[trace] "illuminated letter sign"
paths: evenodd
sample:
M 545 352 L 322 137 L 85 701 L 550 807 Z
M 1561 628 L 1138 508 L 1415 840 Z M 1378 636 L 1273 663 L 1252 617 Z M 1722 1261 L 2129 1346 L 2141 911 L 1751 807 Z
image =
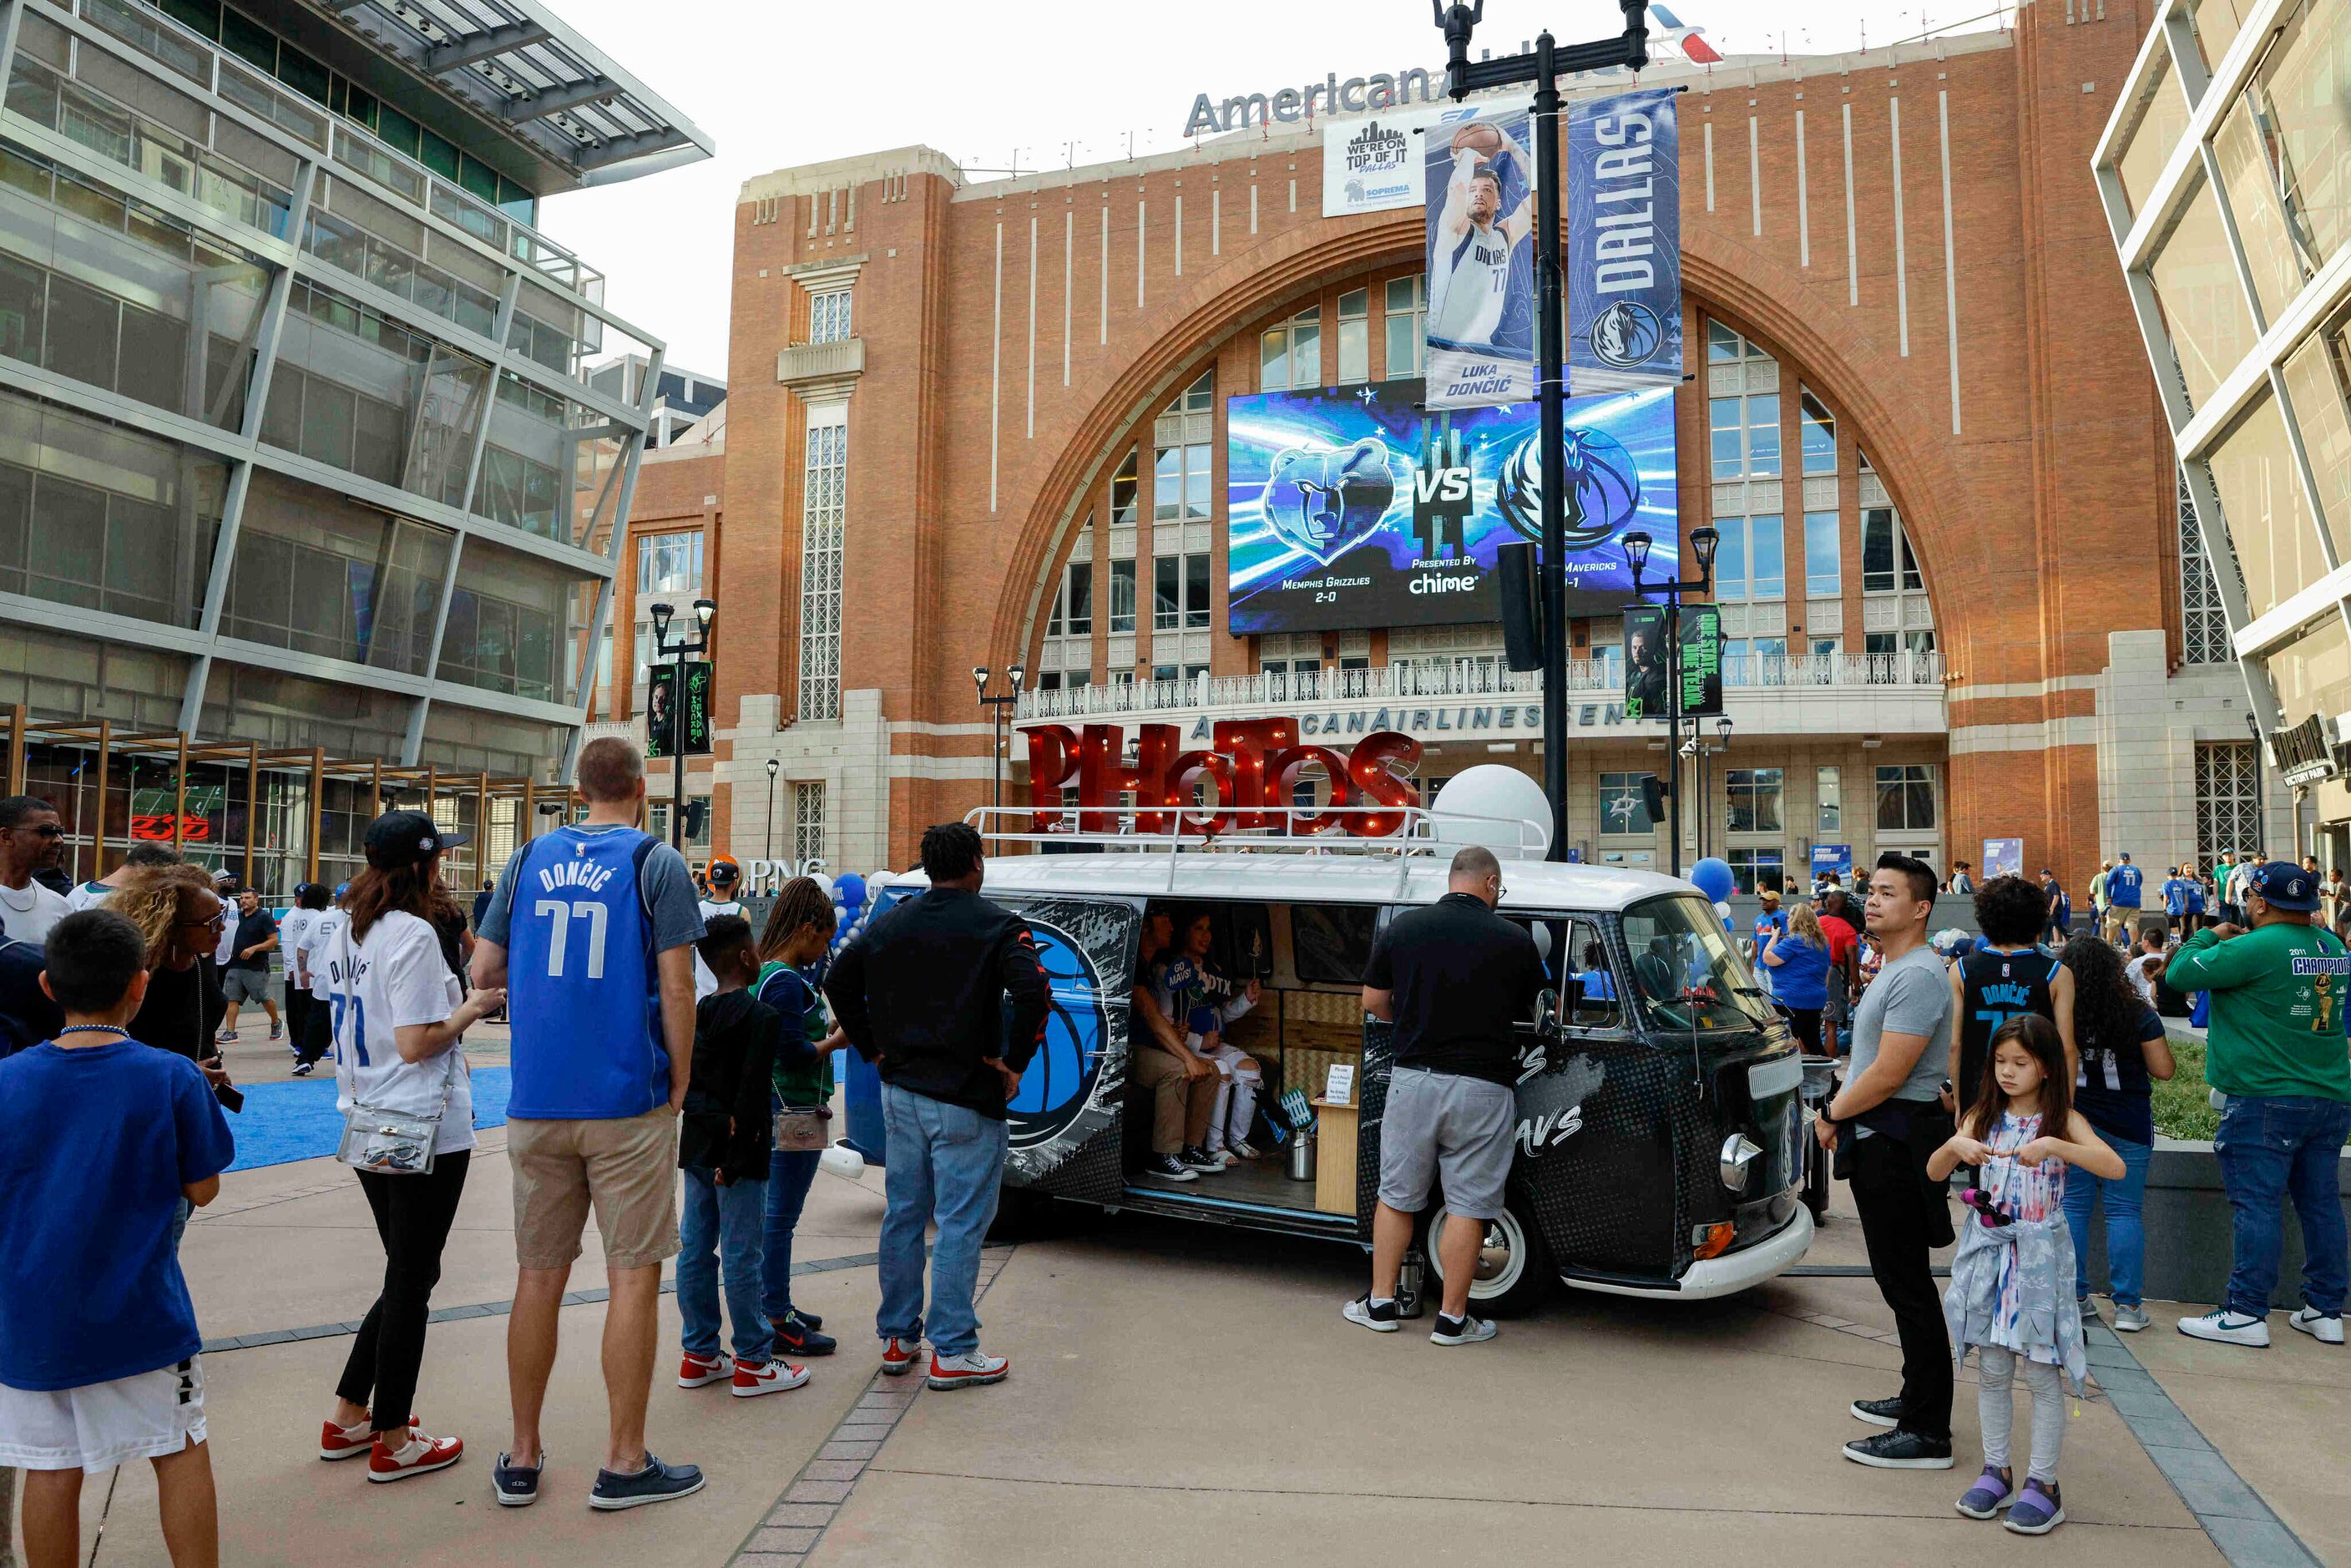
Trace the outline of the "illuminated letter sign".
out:
M 1368 735 L 1345 755 L 1330 747 L 1301 745 L 1298 720 L 1283 717 L 1216 723 L 1213 749 L 1178 751 L 1176 726 L 1142 726 L 1133 762 L 1126 761 L 1123 728 L 1114 725 L 1087 725 L 1081 734 L 1063 725 L 1039 725 L 1028 729 L 1031 818 L 1039 832 L 1063 827 L 1062 789 L 1076 785 L 1077 831 L 1116 832 L 1123 814 L 1132 810 L 1137 831 L 1216 835 L 1237 829 L 1272 828 L 1307 834 L 1340 830 L 1357 837 L 1393 836 L 1405 825 L 1404 809 L 1419 804 L 1419 795 L 1407 777 L 1423 755 L 1419 741 L 1387 729 Z M 1331 808 L 1378 805 L 1395 809 L 1361 814 L 1330 810 L 1285 815 L 1302 770 L 1318 767 L 1329 781 Z M 1202 783 L 1212 785 L 1214 800 L 1200 799 Z

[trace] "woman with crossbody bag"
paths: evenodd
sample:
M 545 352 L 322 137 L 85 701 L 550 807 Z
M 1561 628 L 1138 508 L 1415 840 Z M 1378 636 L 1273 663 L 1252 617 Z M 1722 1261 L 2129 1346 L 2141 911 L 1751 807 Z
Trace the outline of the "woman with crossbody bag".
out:
M 368 866 L 350 885 L 347 917 L 312 961 L 323 987 L 317 1004 L 330 1009 L 340 1109 L 347 1121 L 339 1159 L 354 1166 L 385 1249 L 385 1281 L 353 1343 L 320 1436 L 319 1457 L 330 1461 L 367 1455 L 369 1480 L 386 1482 L 448 1468 L 463 1456 L 462 1439 L 433 1437 L 411 1419 L 432 1297 L 475 1143 L 470 1081 L 460 1040 L 465 1028 L 504 1002 L 503 989 L 463 991 L 444 956 L 432 915 L 448 898 L 439 883 L 440 853 L 467 838 L 440 831 L 423 812 L 399 810 L 376 819 L 364 838 Z
M 789 1266 L 793 1234 L 830 1135 L 831 1051 L 843 1042 L 829 1034 L 822 1003 L 801 970 L 821 959 L 837 930 L 837 917 L 829 895 L 811 877 L 788 881 L 772 906 L 761 935 L 758 998 L 776 1011 L 781 1021 L 772 1071 L 776 1130 L 766 1195 L 763 1309 L 775 1330 L 778 1354 L 802 1358 L 833 1354 L 837 1342 L 821 1332 L 821 1319 L 793 1305 Z

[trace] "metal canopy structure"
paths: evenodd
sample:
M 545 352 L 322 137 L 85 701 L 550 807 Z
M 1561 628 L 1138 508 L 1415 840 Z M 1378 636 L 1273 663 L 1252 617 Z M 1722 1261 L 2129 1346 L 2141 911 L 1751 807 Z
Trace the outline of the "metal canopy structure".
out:
M 709 136 L 563 23 L 542 0 L 311 0 L 315 4 L 444 90 L 465 99 L 584 187 L 629 179 L 714 156 L 715 146 Z

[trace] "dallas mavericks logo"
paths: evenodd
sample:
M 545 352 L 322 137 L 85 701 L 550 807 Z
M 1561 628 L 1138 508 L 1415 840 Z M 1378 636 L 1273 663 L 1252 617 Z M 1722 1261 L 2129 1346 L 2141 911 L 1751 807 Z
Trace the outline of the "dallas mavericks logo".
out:
M 1050 923 L 1029 916 L 1026 919 L 1052 994 L 1042 1044 L 1022 1076 L 1019 1092 L 1008 1103 L 1008 1145 L 1015 1150 L 1043 1145 L 1060 1134 L 1087 1104 L 1097 1079 L 1107 1036 L 1107 1023 L 1097 967 L 1072 936 Z
M 1262 509 L 1269 525 L 1285 543 L 1325 563 L 1376 529 L 1394 500 L 1396 489 L 1386 445 L 1376 436 L 1364 436 L 1343 450 L 1296 447 L 1275 455 L 1262 496 Z
M 1564 433 L 1565 469 L 1570 480 L 1564 493 L 1564 542 L 1569 549 L 1587 549 L 1599 545 L 1631 520 L 1642 495 L 1637 464 L 1621 443 L 1603 431 L 1569 428 Z M 1541 513 L 1543 480 L 1539 433 L 1527 434 L 1504 463 L 1497 479 L 1496 504 L 1514 529 L 1525 539 L 1541 542 Z
M 1635 369 L 1646 363 L 1658 350 L 1664 337 L 1662 326 L 1654 311 L 1645 305 L 1630 299 L 1617 301 L 1600 313 L 1589 329 L 1588 340 L 1593 352 L 1604 364 L 1619 369 Z

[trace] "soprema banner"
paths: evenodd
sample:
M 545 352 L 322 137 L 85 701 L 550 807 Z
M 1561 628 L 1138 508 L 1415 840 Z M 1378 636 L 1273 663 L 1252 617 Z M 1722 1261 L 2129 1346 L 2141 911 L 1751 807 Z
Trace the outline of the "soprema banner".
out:
M 1569 391 L 1576 396 L 1680 382 L 1684 376 L 1677 89 L 1658 88 L 1576 103 L 1569 110 L 1565 174 Z
M 1534 181 L 1525 108 L 1447 110 L 1426 128 L 1423 169 L 1427 228 L 1426 406 L 1436 410 L 1530 402 L 1535 397 Z

